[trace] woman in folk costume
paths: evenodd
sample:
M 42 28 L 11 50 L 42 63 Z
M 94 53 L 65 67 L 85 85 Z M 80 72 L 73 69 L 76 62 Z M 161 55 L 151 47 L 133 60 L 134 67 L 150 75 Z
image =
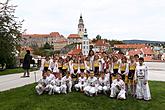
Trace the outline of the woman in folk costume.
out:
M 119 66 L 119 74 L 121 75 L 122 79 L 125 83 L 126 91 L 128 90 L 128 83 L 127 85 L 128 81 L 128 74 L 129 70 L 128 66 L 127 59 L 126 57 L 122 57 L 121 62 Z
M 138 99 L 142 99 L 146 100 L 146 101 L 151 99 L 151 97 L 148 81 L 148 69 L 146 65 L 144 63 L 144 58 L 139 58 L 139 63 L 136 67 L 135 76 L 136 90 L 136 98 Z
M 131 91 L 131 95 L 134 96 L 135 95 L 136 85 L 134 83 L 134 79 L 136 67 L 137 64 L 134 58 L 134 56 L 130 56 L 129 70 L 128 77 L 128 83 L 130 86 Z
M 97 95 L 97 91 L 98 91 L 96 86 L 97 86 L 98 81 L 96 77 L 94 76 L 94 72 L 92 71 L 91 70 L 90 75 L 87 80 L 87 84 L 84 89 L 84 93 L 89 96 L 92 96 Z
M 110 87 L 109 83 L 110 85 L 108 78 L 106 78 L 104 73 L 102 73 L 98 81 L 99 86 L 98 87 L 98 93 L 101 93 L 102 92 L 106 95 L 110 88 Z
M 125 88 L 125 84 L 123 80 L 122 81 L 121 77 L 119 73 L 117 76 L 117 79 L 113 80 L 112 84 L 111 85 L 111 92 L 110 96 L 111 98 L 115 98 L 117 95 L 117 99 L 126 99 L 125 92 L 126 94 Z
M 79 78 L 78 79 L 78 84 L 75 84 L 75 88 L 77 92 L 78 91 L 80 90 L 80 92 L 83 92 L 84 90 L 85 85 L 86 87 L 86 82 L 87 78 L 86 78 L 84 73 L 81 73 Z
M 118 57 L 116 56 L 114 56 L 113 59 L 111 71 L 112 75 L 111 73 L 111 80 L 114 81 L 112 80 L 116 79 L 119 69 L 120 62 L 119 64 Z
M 68 59 L 64 59 L 62 67 L 62 76 L 65 76 L 69 68 L 69 64 L 67 60 Z
M 97 55 L 95 55 L 93 63 L 94 65 L 94 72 L 95 76 L 98 76 L 99 74 L 100 61 L 99 56 Z

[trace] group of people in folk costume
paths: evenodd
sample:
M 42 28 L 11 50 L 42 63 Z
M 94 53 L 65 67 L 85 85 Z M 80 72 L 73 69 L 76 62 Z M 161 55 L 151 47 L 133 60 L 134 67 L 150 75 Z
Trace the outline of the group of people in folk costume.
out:
M 52 59 L 49 59 L 49 57 L 46 57 L 44 61 L 42 63 L 41 69 L 43 73 L 42 75 L 43 77 L 42 79 L 38 81 L 38 85 L 36 86 L 36 90 L 39 95 L 45 92 L 46 92 L 51 95 L 51 94 L 58 93 L 62 93 L 66 94 L 74 89 L 77 91 L 84 92 L 86 95 L 91 96 L 97 96 L 97 95 L 102 93 L 106 95 L 108 95 L 113 98 L 122 99 L 126 99 L 126 96 L 130 94 L 132 96 L 137 98 L 138 99 L 150 100 L 151 98 L 150 91 L 148 83 L 148 69 L 146 65 L 144 63 L 144 59 L 139 57 L 138 55 L 128 57 L 130 58 L 125 57 L 123 53 L 113 54 L 108 54 L 104 52 L 100 54 L 101 53 L 94 53 L 91 49 L 88 56 L 79 55 L 70 57 L 71 56 L 64 57 L 56 56 Z

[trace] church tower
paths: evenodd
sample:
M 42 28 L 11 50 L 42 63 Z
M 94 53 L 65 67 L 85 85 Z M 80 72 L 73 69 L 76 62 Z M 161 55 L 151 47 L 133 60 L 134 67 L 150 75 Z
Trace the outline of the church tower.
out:
M 83 37 L 84 33 L 84 25 L 82 15 L 81 13 L 78 26 L 78 35 L 80 35 L 81 39 Z
M 82 51 L 83 55 L 86 55 L 87 56 L 89 52 L 89 41 L 88 36 L 86 28 L 83 36 L 82 39 Z

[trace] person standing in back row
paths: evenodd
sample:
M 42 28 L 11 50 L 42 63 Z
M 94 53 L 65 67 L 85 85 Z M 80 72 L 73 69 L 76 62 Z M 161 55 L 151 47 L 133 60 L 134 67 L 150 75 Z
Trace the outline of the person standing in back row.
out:
M 30 65 L 32 58 L 31 54 L 30 56 L 30 51 L 28 50 L 25 51 L 27 52 L 24 58 L 23 63 L 24 75 L 22 77 L 29 77 L 29 76 L 30 72 L 29 74 Z M 26 75 L 27 72 L 27 76 Z

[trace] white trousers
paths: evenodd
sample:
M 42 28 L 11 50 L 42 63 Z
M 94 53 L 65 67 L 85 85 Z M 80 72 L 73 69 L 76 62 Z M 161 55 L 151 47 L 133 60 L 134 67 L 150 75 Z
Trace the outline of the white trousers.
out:
M 77 83 L 79 84 L 75 84 L 75 87 L 76 91 L 83 90 L 84 90 L 85 84 Z
M 62 93 L 65 93 L 66 95 L 67 91 L 66 93 L 67 87 L 66 85 L 62 85 L 60 86 L 54 86 L 53 91 L 56 93 L 60 93 L 58 94 Z
M 45 87 L 40 84 L 38 84 L 35 88 L 37 93 L 40 95 L 44 92 L 45 88 Z
M 117 94 L 117 98 L 120 99 L 126 99 L 125 93 L 127 92 L 123 89 L 119 90 L 116 86 L 112 86 L 111 88 L 111 92 L 110 97 L 116 97 Z
M 147 84 L 144 84 L 144 81 L 146 80 L 142 79 L 138 79 L 138 81 L 136 87 L 136 91 L 137 99 L 143 99 L 144 97 L 144 100 L 150 100 L 151 98 L 151 96 L 149 86 L 147 81 Z

